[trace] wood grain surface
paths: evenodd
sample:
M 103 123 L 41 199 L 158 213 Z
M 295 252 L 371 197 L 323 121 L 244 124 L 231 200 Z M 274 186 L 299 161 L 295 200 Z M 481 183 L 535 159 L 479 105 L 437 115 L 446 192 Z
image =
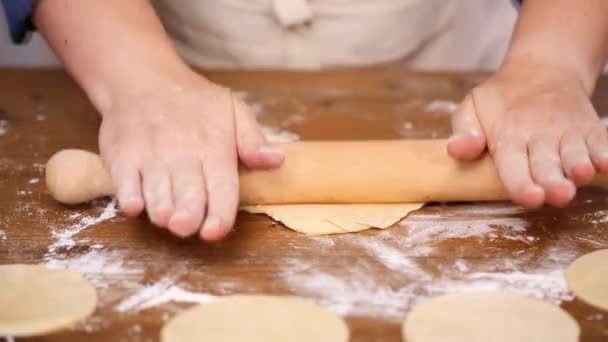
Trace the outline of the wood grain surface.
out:
M 162 323 L 188 306 L 214 296 L 246 293 L 292 295 L 313 300 L 346 317 L 353 341 L 400 341 L 400 323 L 412 305 L 431 296 L 457 291 L 499 289 L 558 302 L 580 322 L 584 341 L 608 341 L 608 314 L 572 298 L 564 284 L 563 271 L 575 257 L 608 246 L 608 196 L 604 190 L 582 190 L 573 205 L 565 209 L 524 210 L 507 203 L 478 203 L 430 204 L 387 231 L 373 230 L 353 235 L 309 237 L 291 231 L 263 216 L 240 214 L 234 232 L 222 243 L 206 244 L 195 239 L 181 240 L 149 224 L 145 218 L 127 219 L 115 214 L 107 200 L 77 207 L 65 207 L 51 201 L 43 183 L 44 162 L 61 148 L 80 148 L 96 151 L 99 117 L 75 84 L 61 71 L 0 69 L 0 263 L 41 263 L 78 269 L 97 287 L 101 302 L 92 318 L 70 330 L 30 341 L 157 341 Z M 449 135 L 449 112 L 468 89 L 484 79 L 486 74 L 414 73 L 394 68 L 301 73 L 279 72 L 207 72 L 210 79 L 238 90 L 259 114 L 259 120 L 266 126 L 311 140 L 437 138 Z M 608 113 L 608 82 L 602 79 L 593 101 L 600 113 Z

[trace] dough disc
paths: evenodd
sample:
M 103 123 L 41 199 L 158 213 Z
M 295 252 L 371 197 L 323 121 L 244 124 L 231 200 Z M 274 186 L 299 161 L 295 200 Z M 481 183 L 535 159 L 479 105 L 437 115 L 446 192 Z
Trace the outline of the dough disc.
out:
M 404 322 L 402 332 L 405 342 L 504 342 L 578 342 L 580 331 L 578 324 L 569 314 L 558 307 L 542 301 L 526 297 L 506 293 L 494 292 L 480 292 L 476 293 L 449 294 L 428 300 L 415 307 L 409 314 Z
M 599 250 L 583 256 L 575 260 L 569 267 L 566 274 L 567 283 L 570 288 L 578 298 L 591 305 L 604 310 L 608 310 L 608 250 Z
M 77 272 L 61 269 L 51 269 L 34 265 L 0 265 L 0 336 L 10 336 L 21 337 L 39 335 L 54 332 L 71 326 L 87 317 L 95 310 L 97 299 L 95 289 Z
M 267 205 L 247 206 L 240 209 L 250 213 L 263 213 L 282 223 L 287 227 L 298 232 L 310 235 L 318 235 L 357 232 L 371 228 L 378 228 L 382 229 L 390 227 L 410 212 L 422 207 L 424 203 L 408 203 L 406 204 L 308 204 L 286 205 Z
M 169 321 L 163 328 L 161 334 L 161 342 L 232 342 L 236 341 L 251 342 L 315 342 L 320 341 L 343 342 L 348 341 L 348 330 L 345 324 L 341 319 L 325 309 L 312 303 L 292 298 L 257 295 L 238 295 L 224 298 L 196 306 L 180 314 Z

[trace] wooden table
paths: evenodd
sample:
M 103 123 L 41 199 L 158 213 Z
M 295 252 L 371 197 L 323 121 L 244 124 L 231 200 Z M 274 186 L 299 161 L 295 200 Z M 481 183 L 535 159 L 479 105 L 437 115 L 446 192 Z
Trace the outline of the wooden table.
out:
M 399 225 L 384 231 L 373 230 L 352 235 L 309 237 L 291 231 L 265 217 L 241 214 L 230 238 L 218 244 L 205 244 L 197 240 L 180 240 L 147 223 L 146 219 L 126 219 L 115 215 L 107 200 L 69 209 L 50 200 L 43 183 L 44 163 L 58 149 L 71 147 L 95 150 L 99 120 L 94 110 L 71 80 L 62 71 L 0 70 L 0 258 L 0 263 L 44 263 L 54 266 L 65 266 L 81 271 L 97 288 L 101 301 L 93 317 L 73 330 L 33 339 L 37 341 L 157 341 L 162 322 L 193 303 L 215 296 L 242 293 L 294 295 L 314 300 L 345 316 L 354 341 L 400 341 L 400 324 L 407 311 L 417 302 L 438 294 L 479 289 L 503 289 L 558 302 L 577 319 L 582 328 L 584 341 L 608 341 L 608 314 L 571 299 L 563 281 L 563 270 L 575 257 L 608 246 L 608 196 L 601 190 L 583 190 L 569 209 L 524 210 L 507 203 L 473 204 L 432 204 L 412 214 Z M 419 74 L 400 70 L 383 69 L 377 70 L 347 70 L 316 73 L 259 72 L 210 72 L 211 79 L 237 89 L 260 112 L 259 119 L 263 124 L 299 135 L 303 139 L 366 139 L 447 137 L 449 130 L 449 111 L 468 89 L 485 78 L 485 74 Z M 608 113 L 608 82 L 602 79 L 595 100 L 600 112 Z

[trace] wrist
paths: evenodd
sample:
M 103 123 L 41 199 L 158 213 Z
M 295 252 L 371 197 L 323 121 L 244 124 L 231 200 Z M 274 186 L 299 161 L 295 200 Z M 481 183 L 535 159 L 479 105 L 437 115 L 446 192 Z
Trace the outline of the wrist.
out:
M 142 98 L 154 96 L 154 94 L 164 93 L 169 94 L 177 90 L 182 89 L 193 83 L 193 81 L 202 77 L 194 72 L 185 64 L 180 61 L 177 63 L 146 63 L 121 70 L 117 69 L 103 73 L 108 77 L 103 77 L 84 84 L 84 88 L 90 100 L 103 117 L 112 112 L 114 108 L 120 104 L 128 101 L 133 98 Z
M 559 79 L 579 86 L 590 96 L 594 89 L 599 74 L 591 68 L 585 67 L 584 63 L 577 63 L 574 58 L 555 58 L 560 54 L 554 53 L 546 53 L 539 50 L 532 51 L 513 51 L 509 52 L 499 71 L 508 71 L 517 70 L 520 74 L 525 73 L 530 80 L 534 81 L 538 75 L 547 75 L 552 79 Z

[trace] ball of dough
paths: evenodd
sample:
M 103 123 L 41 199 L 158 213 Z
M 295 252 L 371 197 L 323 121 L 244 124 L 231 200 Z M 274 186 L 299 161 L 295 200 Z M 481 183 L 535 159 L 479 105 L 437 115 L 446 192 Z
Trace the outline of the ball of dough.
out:
M 608 310 L 608 250 L 599 250 L 583 256 L 574 261 L 569 267 L 566 274 L 567 284 L 577 297 L 589 304 L 604 310 Z
M 575 342 L 579 340 L 580 329 L 577 323 L 569 314 L 558 307 L 542 301 L 512 294 L 496 292 L 481 292 L 475 293 L 450 294 L 434 298 L 424 302 L 414 308 L 407 317 L 402 328 L 403 339 L 408 342 L 485 342 L 489 341 L 498 342 Z
M 22 337 L 39 335 L 49 333 L 69 327 L 89 316 L 94 311 L 97 301 L 96 290 L 77 272 L 61 269 L 49 269 L 41 266 L 31 265 L 0 265 L 0 336 L 9 336 Z
M 212 302 L 196 306 L 180 314 L 169 321 L 162 329 L 161 338 L 163 342 L 231 342 L 235 341 L 250 342 L 316 342 L 321 341 L 344 342 L 348 341 L 349 332 L 345 324 L 341 319 L 324 308 L 308 302 L 292 298 L 257 295 L 237 295 L 216 300 Z

